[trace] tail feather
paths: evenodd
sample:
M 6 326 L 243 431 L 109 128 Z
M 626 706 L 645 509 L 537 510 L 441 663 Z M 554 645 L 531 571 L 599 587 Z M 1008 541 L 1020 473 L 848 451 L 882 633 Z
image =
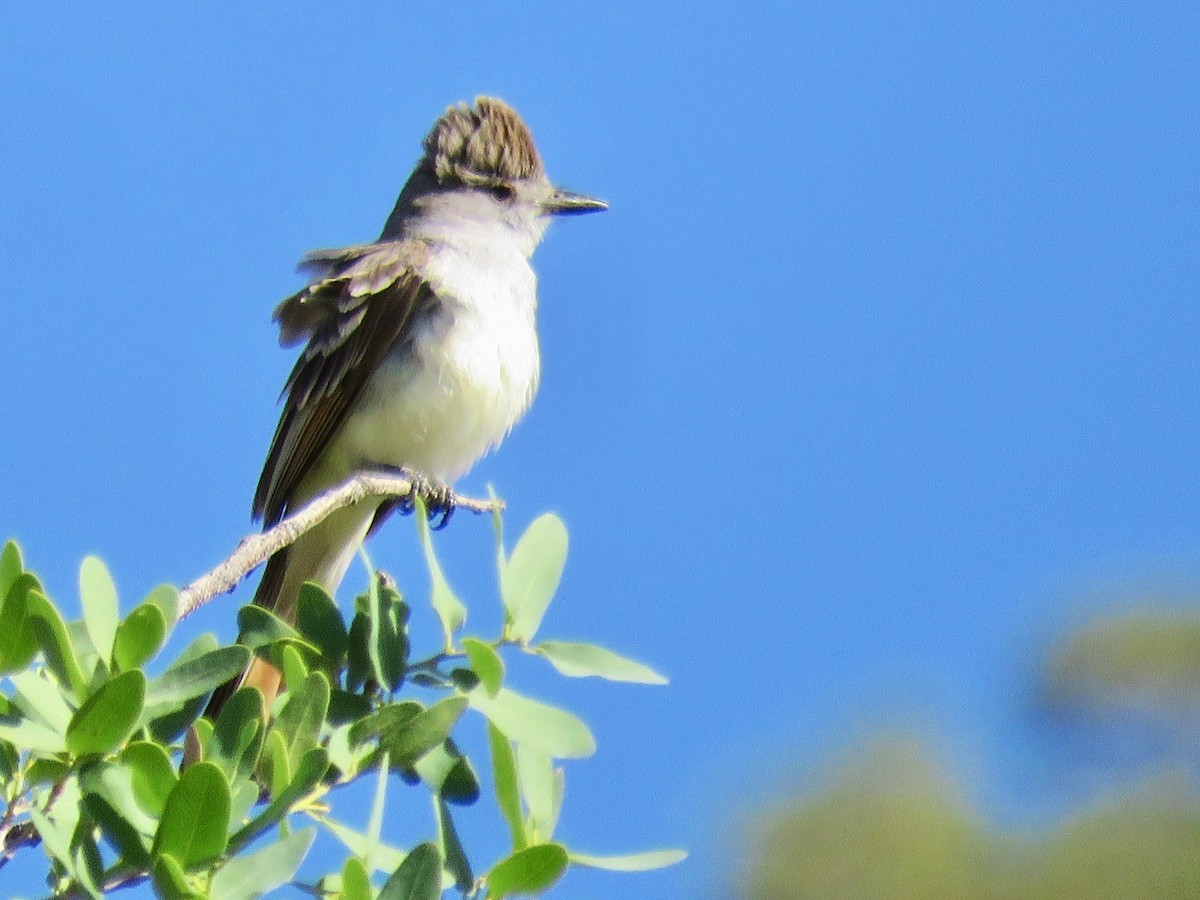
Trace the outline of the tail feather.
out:
M 205 710 L 204 716 L 214 721 L 224 704 L 241 686 L 257 686 L 264 694 L 268 710 L 280 686 L 281 676 L 275 668 L 256 656 L 242 675 L 225 683 L 214 691 Z M 268 561 L 253 600 L 254 604 L 270 609 L 277 609 L 287 567 L 288 548 L 285 547 L 274 554 Z

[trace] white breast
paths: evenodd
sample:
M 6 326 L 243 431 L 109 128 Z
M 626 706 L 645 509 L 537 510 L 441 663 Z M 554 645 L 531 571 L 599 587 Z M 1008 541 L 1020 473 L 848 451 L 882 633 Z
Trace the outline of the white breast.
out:
M 425 275 L 442 301 L 442 311 L 419 329 L 411 349 L 400 349 L 376 371 L 337 439 L 335 454 L 350 468 L 371 465 L 409 466 L 434 477 L 452 482 L 503 439 L 529 407 L 539 382 L 539 357 L 535 321 L 537 280 L 525 257 L 496 242 L 483 240 L 472 246 L 438 247 Z

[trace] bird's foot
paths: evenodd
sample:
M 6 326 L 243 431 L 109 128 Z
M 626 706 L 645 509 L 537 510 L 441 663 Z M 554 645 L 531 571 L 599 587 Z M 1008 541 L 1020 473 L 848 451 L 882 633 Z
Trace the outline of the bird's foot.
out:
M 409 515 L 415 510 L 415 498 L 419 497 L 423 500 L 430 523 L 437 522 L 431 526 L 433 530 L 442 530 L 448 523 L 457 505 L 457 497 L 453 489 L 443 481 L 425 475 L 415 470 L 404 467 L 398 471 L 401 475 L 411 481 L 413 487 L 409 495 L 398 502 L 400 514 Z

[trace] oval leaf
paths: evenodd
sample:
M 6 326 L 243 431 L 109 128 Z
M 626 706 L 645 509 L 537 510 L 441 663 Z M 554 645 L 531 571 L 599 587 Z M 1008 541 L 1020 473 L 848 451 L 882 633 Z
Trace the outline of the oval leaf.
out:
M 558 587 L 566 561 L 568 548 L 568 535 L 563 521 L 553 514 L 547 513 L 535 519 L 518 541 L 503 570 L 501 581 L 501 594 L 509 622 L 508 635 L 518 641 L 531 641 Z
M 0 673 L 15 672 L 26 668 L 37 652 L 38 641 L 31 628 L 27 598 L 31 591 L 40 591 L 40 584 L 33 574 L 26 572 L 17 575 L 0 596 L 0 656 Z
M 465 624 L 467 609 L 454 593 L 445 576 L 433 548 L 424 500 L 418 495 L 414 495 L 416 511 L 415 517 L 420 540 L 430 576 L 431 590 L 431 603 L 442 625 L 447 645 L 451 642 L 453 634 L 460 630 Z
M 671 849 L 616 856 L 599 856 L 574 852 L 570 852 L 570 860 L 572 864 L 590 868 L 624 872 L 646 871 L 674 865 L 687 858 L 686 851 Z
M 168 797 L 153 845 L 153 856 L 171 855 L 186 870 L 214 860 L 225 850 L 231 805 L 229 784 L 221 770 L 210 762 L 201 761 L 192 765 L 185 770 Z
M 161 647 L 167 632 L 167 620 L 160 606 L 151 602 L 144 602 L 136 608 L 118 625 L 114 636 L 112 657 L 117 669 L 128 670 L 139 668 L 156 654 Z
M 132 790 L 137 803 L 149 814 L 156 817 L 161 816 L 167 800 L 178 779 L 177 772 L 162 745 L 148 741 L 139 741 L 128 744 L 121 752 L 121 759 L 131 770 Z
M 595 753 L 595 741 L 585 722 L 565 711 L 530 699 L 503 687 L 495 697 L 489 697 L 486 692 L 478 688 L 469 694 L 470 705 L 483 714 L 509 739 L 524 743 L 555 758 L 584 758 Z
M 491 645 L 474 638 L 465 638 L 462 642 L 463 649 L 467 656 L 472 669 L 486 688 L 489 694 L 493 696 L 498 692 L 502 683 L 505 671 L 503 660 Z
M 378 900 L 438 900 L 441 896 L 441 875 L 442 863 L 439 850 L 434 844 L 426 842 L 418 845 L 410 852 L 403 862 L 388 879 L 378 895 Z
M 569 861 L 568 851 L 562 845 L 550 843 L 538 845 L 516 852 L 496 865 L 486 876 L 489 898 L 500 898 L 516 895 L 538 894 L 547 890 L 557 882 L 565 871 Z
M 538 654 L 546 658 L 561 674 L 571 677 L 585 677 L 594 676 L 613 681 L 660 685 L 667 684 L 667 679 L 645 665 L 626 658 L 600 646 L 584 643 L 545 641 L 534 648 Z
M 79 589 L 85 625 L 89 637 L 98 655 L 107 662 L 111 657 L 119 616 L 117 590 L 109 572 L 99 557 L 89 556 L 82 561 L 79 574 Z
M 327 591 L 315 582 L 305 582 L 298 593 L 296 628 L 302 637 L 320 649 L 323 666 L 330 671 L 336 671 L 345 658 L 348 644 L 348 631 L 339 609 Z
M 66 731 L 67 751 L 78 756 L 111 752 L 131 735 L 140 717 L 146 688 L 146 678 L 140 670 L 132 670 L 115 676 L 98 689 L 75 713 Z
M 26 595 L 26 602 L 31 624 L 49 668 L 61 684 L 68 687 L 79 701 L 84 700 L 86 693 L 86 683 L 66 625 L 56 607 L 39 590 L 31 590 Z
M 252 900 L 288 883 L 293 879 L 316 836 L 316 828 L 308 827 L 293 833 L 251 854 L 236 857 L 224 865 L 211 880 L 209 896 L 223 900 Z

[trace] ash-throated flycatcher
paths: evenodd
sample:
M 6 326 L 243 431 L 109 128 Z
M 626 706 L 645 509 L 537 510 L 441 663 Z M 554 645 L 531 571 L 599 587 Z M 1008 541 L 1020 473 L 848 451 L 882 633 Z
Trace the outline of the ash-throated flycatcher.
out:
M 479 458 L 498 445 L 528 408 L 539 383 L 536 278 L 529 261 L 552 216 L 602 211 L 607 203 L 554 187 L 548 179 L 531 134 L 519 115 L 500 99 L 479 96 L 473 105 L 452 106 L 437 120 L 424 142 L 424 154 L 403 188 L 379 239 L 375 243 L 309 253 L 300 264 L 313 280 L 275 309 L 283 346 L 308 341 L 285 386 L 286 401 L 254 497 L 253 512 L 268 528 L 321 492 L 366 469 L 405 467 L 446 485 L 466 472 Z M 270 559 L 253 601 L 291 621 L 301 583 L 311 580 L 335 592 L 360 543 L 395 505 L 369 498 L 337 512 Z M 269 703 L 278 689 L 279 674 L 257 659 L 242 681 L 262 689 Z M 223 690 L 213 698 L 210 713 L 223 701 Z

